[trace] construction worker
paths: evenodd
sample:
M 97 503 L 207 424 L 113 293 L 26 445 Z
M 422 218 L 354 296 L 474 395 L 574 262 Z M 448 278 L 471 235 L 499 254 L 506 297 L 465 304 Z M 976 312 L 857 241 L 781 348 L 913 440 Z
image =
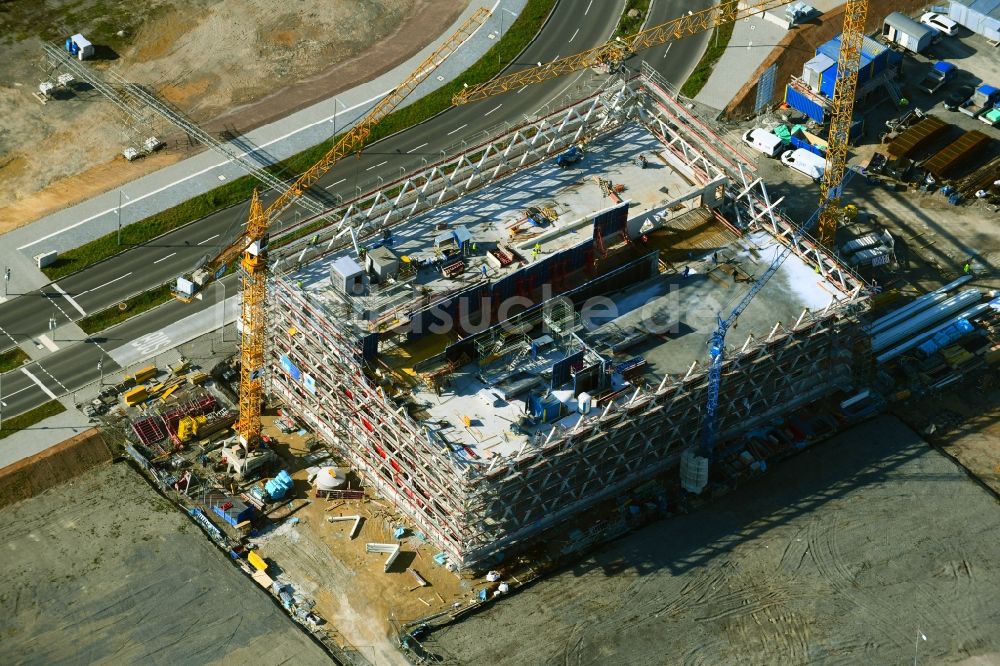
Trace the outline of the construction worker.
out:
M 476 242 L 472 242 L 471 247 L 471 252 L 474 254 L 478 253 L 477 252 L 477 244 Z
M 966 261 L 963 267 L 963 270 L 965 274 L 969 274 L 970 275 L 972 274 L 972 270 L 971 261 Z
M 682 276 L 683 278 L 687 278 L 690 274 L 690 268 L 689 266 L 685 266 L 682 272 Z
M 532 249 L 531 253 L 532 261 L 536 260 L 540 252 L 537 248 L 537 247 Z

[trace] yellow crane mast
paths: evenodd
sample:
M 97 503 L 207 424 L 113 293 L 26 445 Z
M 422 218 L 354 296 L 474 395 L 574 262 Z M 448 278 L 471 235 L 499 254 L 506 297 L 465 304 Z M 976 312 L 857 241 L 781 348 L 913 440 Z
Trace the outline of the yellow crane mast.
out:
M 852 120 L 868 4 L 867 0 L 848 0 L 846 4 L 833 98 L 831 103 L 830 122 L 825 170 L 820 189 L 820 203 L 822 207 L 818 223 L 818 233 L 820 242 L 828 246 L 833 245 L 841 214 L 840 205 L 842 186 L 848 159 L 849 138 Z
M 375 126 L 390 113 L 452 53 L 485 22 L 492 12 L 481 7 L 406 79 L 374 106 L 368 114 L 338 140 L 331 149 L 264 209 L 256 190 L 251 198 L 248 224 L 243 235 L 221 252 L 212 263 L 216 270 L 241 255 L 240 264 L 242 269 L 241 358 L 239 417 L 236 426 L 240 444 L 248 450 L 255 448 L 260 440 L 261 428 L 260 416 L 263 393 L 262 379 L 265 363 L 266 319 L 266 280 L 268 269 L 267 243 L 269 226 L 276 217 L 321 178 L 343 157 L 362 148 Z
M 616 65 L 636 52 L 707 30 L 723 24 L 760 14 L 767 10 L 789 4 L 793 0 L 759 0 L 753 3 L 748 3 L 737 0 L 724 0 L 712 8 L 689 13 L 626 38 L 617 38 L 589 50 L 539 66 L 500 76 L 477 86 L 466 88 L 453 97 L 453 104 L 458 105 L 480 100 L 498 94 L 589 68 L 604 65 Z

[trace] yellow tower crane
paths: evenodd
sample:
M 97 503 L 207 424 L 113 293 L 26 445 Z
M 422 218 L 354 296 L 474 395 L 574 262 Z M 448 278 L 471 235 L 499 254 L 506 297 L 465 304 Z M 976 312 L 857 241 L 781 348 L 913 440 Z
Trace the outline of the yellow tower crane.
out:
M 545 64 L 498 77 L 480 85 L 466 88 L 453 97 L 453 104 L 460 105 L 592 67 L 608 66 L 613 69 L 633 53 L 788 4 L 792 0 L 763 0 L 750 4 L 737 0 L 724 0 L 712 8 L 687 14 L 624 39 L 617 38 L 595 48 Z M 850 131 L 868 0 L 849 0 L 846 4 L 834 97 L 831 104 L 829 138 L 824 178 L 821 184 L 819 231 L 820 240 L 825 244 L 832 244 L 841 213 L 839 209 L 842 182 L 846 169 Z
M 259 444 L 261 429 L 260 413 L 263 396 L 262 378 L 265 362 L 266 320 L 266 279 L 268 271 L 267 245 L 269 227 L 279 214 L 325 175 L 340 159 L 353 152 L 360 152 L 375 126 L 390 113 L 452 53 L 485 22 L 492 12 L 481 7 L 411 74 L 391 92 L 374 106 L 368 114 L 338 140 L 332 148 L 315 164 L 307 170 L 265 209 L 256 191 L 251 198 L 248 223 L 241 237 L 222 251 L 211 264 L 217 270 L 240 256 L 242 272 L 241 349 L 241 368 L 239 394 L 239 418 L 235 427 L 241 446 L 250 451 Z
M 480 100 L 498 94 L 589 68 L 601 66 L 615 66 L 636 52 L 707 30 L 723 24 L 760 14 L 767 10 L 789 4 L 793 0 L 759 0 L 753 3 L 747 3 L 740 0 L 724 0 L 711 8 L 687 14 L 639 32 L 626 38 L 616 38 L 592 49 L 542 65 L 500 76 L 482 84 L 466 88 L 453 97 L 453 104 L 458 105 Z
M 848 0 L 846 4 L 834 91 L 831 107 L 826 161 L 820 199 L 821 211 L 818 223 L 818 233 L 820 242 L 828 246 L 834 245 L 836 232 L 842 213 L 839 206 L 842 192 L 842 183 L 846 170 L 850 135 L 867 10 L 868 0 Z

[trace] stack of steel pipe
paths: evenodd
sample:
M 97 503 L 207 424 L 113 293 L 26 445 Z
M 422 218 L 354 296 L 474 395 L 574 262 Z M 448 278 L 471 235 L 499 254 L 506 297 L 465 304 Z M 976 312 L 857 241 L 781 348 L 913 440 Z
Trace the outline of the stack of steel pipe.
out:
M 990 308 L 990 303 L 981 303 L 951 318 L 937 326 L 908 339 L 895 347 L 876 356 L 877 364 L 883 364 L 919 345 L 960 320 L 972 320 Z
M 923 295 L 904 307 L 897 309 L 874 321 L 866 330 L 870 335 L 874 336 L 935 305 L 948 298 L 947 293 L 972 279 L 972 275 L 963 275 L 963 276 L 936 290 Z
M 872 336 L 871 345 L 873 352 L 878 353 L 899 342 L 917 334 L 927 328 L 956 313 L 977 303 L 982 297 L 981 292 L 976 288 L 963 291 L 940 302 L 927 309 L 907 317 L 895 325 Z

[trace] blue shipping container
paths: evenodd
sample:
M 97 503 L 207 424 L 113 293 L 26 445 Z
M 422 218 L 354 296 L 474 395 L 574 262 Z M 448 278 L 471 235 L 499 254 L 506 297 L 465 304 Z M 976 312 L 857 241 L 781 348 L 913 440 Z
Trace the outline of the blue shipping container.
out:
M 792 108 L 804 113 L 810 118 L 820 123 L 824 122 L 825 116 L 824 108 L 817 102 L 809 98 L 804 94 L 796 90 L 790 84 L 786 86 L 785 99 L 785 103 Z

